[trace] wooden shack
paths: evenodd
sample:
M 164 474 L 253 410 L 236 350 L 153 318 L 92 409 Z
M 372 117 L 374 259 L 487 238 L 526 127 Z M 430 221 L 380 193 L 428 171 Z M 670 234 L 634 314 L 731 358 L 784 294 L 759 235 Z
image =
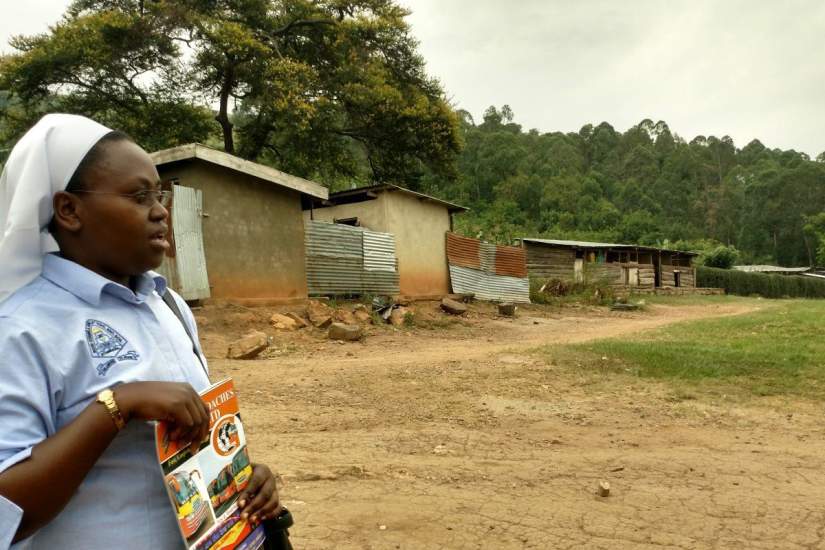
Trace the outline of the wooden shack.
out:
M 635 245 L 591 242 L 525 238 L 520 241 L 527 254 L 527 269 L 530 277 L 579 282 L 595 282 L 602 281 L 614 287 L 647 289 L 664 288 L 694 288 L 696 279 L 693 264 L 695 253 Z

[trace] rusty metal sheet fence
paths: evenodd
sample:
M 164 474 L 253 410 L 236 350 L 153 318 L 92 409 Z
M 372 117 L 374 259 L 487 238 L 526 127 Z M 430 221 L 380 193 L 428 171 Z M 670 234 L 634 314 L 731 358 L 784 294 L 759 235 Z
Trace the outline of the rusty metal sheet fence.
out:
M 308 291 L 310 296 L 331 295 L 353 295 L 376 294 L 394 295 L 399 293 L 399 280 L 394 235 L 376 232 L 361 228 L 315 221 L 307 221 L 305 226 L 306 264 Z
M 509 301 L 529 304 L 529 280 L 527 275 L 526 252 L 520 248 L 496 245 L 457 235 L 447 232 L 447 253 L 452 290 L 456 293 L 473 293 L 477 299 L 496 301 Z

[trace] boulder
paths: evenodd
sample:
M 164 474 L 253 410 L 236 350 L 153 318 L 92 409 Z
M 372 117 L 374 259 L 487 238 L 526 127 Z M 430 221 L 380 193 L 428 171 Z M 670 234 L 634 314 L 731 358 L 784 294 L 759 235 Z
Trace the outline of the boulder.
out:
M 333 320 L 345 324 L 352 325 L 357 324 L 357 320 L 353 313 L 353 312 L 343 309 L 339 309 L 334 312 L 333 316 Z
M 298 328 L 307 328 L 309 325 L 305 319 L 299 315 L 292 312 L 290 312 L 285 315 L 297 323 Z
M 318 328 L 324 329 L 330 326 L 333 320 L 334 311 L 327 305 L 317 301 L 312 300 L 307 303 L 307 317 L 312 325 Z
M 403 326 L 405 321 L 405 317 L 409 310 L 404 307 L 393 308 L 388 321 L 394 326 Z
M 276 313 L 270 317 L 270 322 L 275 329 L 280 330 L 294 331 L 300 328 L 297 322 L 292 318 L 288 316 Z
M 363 323 L 368 323 L 372 322 L 372 316 L 370 312 L 366 306 L 362 305 L 357 305 L 353 311 L 353 315 L 358 322 Z
M 441 308 L 446 312 L 453 315 L 462 315 L 467 312 L 467 307 L 465 304 L 461 303 L 449 298 L 445 297 L 441 302 Z
M 330 325 L 328 333 L 329 338 L 333 340 L 352 341 L 359 341 L 363 336 L 363 328 L 359 325 L 351 325 L 337 322 Z
M 230 344 L 227 353 L 227 357 L 231 359 L 252 359 L 256 357 L 268 347 L 268 338 L 265 333 L 258 331 L 253 331 Z

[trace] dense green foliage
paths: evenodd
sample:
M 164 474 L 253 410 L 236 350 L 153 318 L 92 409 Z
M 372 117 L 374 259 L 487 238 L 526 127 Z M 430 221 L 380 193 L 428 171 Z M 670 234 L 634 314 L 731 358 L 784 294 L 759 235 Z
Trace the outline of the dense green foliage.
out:
M 708 395 L 714 398 L 744 398 L 768 395 L 789 395 L 825 399 L 825 339 L 821 338 L 822 319 L 825 314 L 825 301 L 791 301 L 786 304 L 773 303 L 762 312 L 682 323 L 639 337 L 604 340 L 593 343 L 550 348 L 545 351 L 555 365 L 577 365 L 577 371 L 583 376 L 590 374 L 602 380 L 610 374 L 622 377 L 653 378 L 672 386 L 674 399 L 690 399 Z M 757 306 L 745 299 L 729 297 L 711 297 L 702 303 L 734 303 Z M 670 298 L 667 303 L 684 303 L 687 307 L 693 299 L 677 300 Z
M 403 180 L 414 184 L 425 169 L 450 178 L 460 143 L 457 118 L 446 102 L 440 84 L 428 76 L 405 18 L 409 11 L 390 0 L 73 0 L 63 19 L 43 35 L 15 37 L 10 43 L 18 52 L 0 59 L 0 90 L 10 91 L 14 107 L 1 109 L 8 144 L 45 112 L 59 111 L 83 114 L 130 133 L 148 150 L 203 140 L 247 158 L 271 164 L 291 173 L 330 182 Z
M 710 267 L 724 269 L 731 269 L 735 264 L 740 254 L 735 247 L 721 245 L 707 251 L 699 257 L 698 264 Z
M 799 276 L 772 275 L 761 273 L 753 273 L 727 269 L 720 269 L 709 267 L 697 267 L 697 287 L 724 288 L 728 294 L 732 294 L 744 296 L 759 296 L 767 298 L 825 298 L 825 279 Z
M 671 132 L 666 123 L 645 120 L 621 134 L 606 122 L 594 126 L 589 124 L 576 133 L 525 131 L 513 121 L 512 110 L 489 108 L 479 125 L 466 113 L 460 113 L 466 146 L 459 160 L 459 182 L 444 184 L 435 177 L 425 182 L 427 190 L 471 207 L 473 212 L 457 217 L 458 228 L 467 234 L 507 243 L 520 236 L 571 238 L 668 246 L 674 248 L 715 248 L 718 244 L 733 245 L 742 253 L 742 263 L 775 263 L 781 265 L 809 265 L 815 260 L 817 241 L 804 231 L 805 219 L 825 210 L 825 156 L 814 162 L 803 153 L 767 148 L 756 139 L 738 149 L 729 137 L 699 136 L 688 142 Z

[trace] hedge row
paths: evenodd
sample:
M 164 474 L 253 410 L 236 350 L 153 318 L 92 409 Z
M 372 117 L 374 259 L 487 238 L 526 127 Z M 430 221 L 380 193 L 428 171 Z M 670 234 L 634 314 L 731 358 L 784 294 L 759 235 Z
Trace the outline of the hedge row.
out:
M 745 296 L 759 295 L 765 298 L 825 298 L 825 279 L 800 276 L 770 275 L 761 273 L 753 273 L 699 266 L 697 270 L 697 286 L 708 288 L 724 288 L 726 293 Z

